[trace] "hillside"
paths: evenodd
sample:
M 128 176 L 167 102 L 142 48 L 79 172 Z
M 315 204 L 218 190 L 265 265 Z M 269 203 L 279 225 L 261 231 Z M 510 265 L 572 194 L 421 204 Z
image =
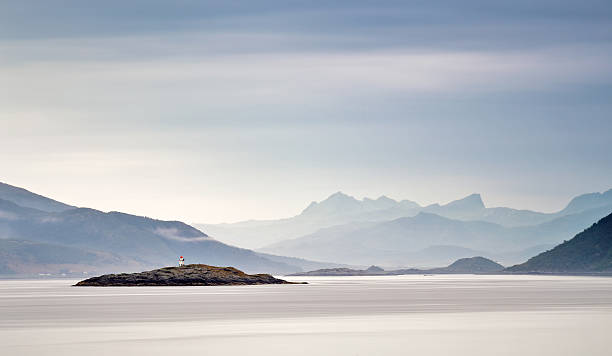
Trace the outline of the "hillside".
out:
M 179 221 L 164 221 L 117 212 L 104 212 L 87 208 L 71 208 L 66 210 L 49 212 L 20 205 L 11 201 L 0 199 L 0 236 L 3 246 L 0 256 L 0 274 L 56 273 L 62 271 L 74 271 L 85 272 L 119 270 L 139 270 L 143 268 L 175 264 L 177 256 L 184 254 L 189 262 L 204 262 L 216 265 L 232 265 L 249 272 L 287 273 L 304 270 L 299 263 L 312 267 L 313 262 L 272 256 L 268 258 L 253 251 L 224 244 L 212 238 L 195 228 Z M 15 187 L 9 191 L 21 192 L 20 201 L 36 199 L 42 202 L 46 199 Z M 33 194 L 34 198 L 25 200 L 24 194 Z M 334 266 L 331 264 L 319 264 L 319 266 Z
M 0 199 L 11 201 L 23 207 L 36 209 L 47 212 L 59 212 L 74 208 L 75 207 L 31 192 L 25 189 L 0 182 Z
M 570 240 L 562 243 L 551 250 L 540 254 L 519 265 L 513 266 L 507 269 L 510 272 L 550 272 L 554 273 L 581 272 L 595 272 L 612 271 L 612 214 L 610 214 L 576 236 Z
M 94 250 L 25 240 L 0 239 L 0 275 L 37 275 L 41 274 L 62 275 L 81 275 L 85 272 L 92 273 L 104 273 L 125 270 L 136 270 L 147 266 L 139 262 L 129 258 Z

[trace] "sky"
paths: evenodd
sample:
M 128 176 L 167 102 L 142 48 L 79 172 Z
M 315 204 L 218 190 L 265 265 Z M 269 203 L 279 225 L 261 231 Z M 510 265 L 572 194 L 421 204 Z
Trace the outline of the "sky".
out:
M 361 1 L 28 1 L 0 1 L 0 180 L 75 205 L 190 222 L 210 223 L 294 216 L 308 205 L 339 190 L 359 198 L 385 196 L 427 204 L 452 201 L 477 191 L 487 205 L 547 211 L 560 210 L 574 195 L 612 189 L 612 3 L 608 1 Z

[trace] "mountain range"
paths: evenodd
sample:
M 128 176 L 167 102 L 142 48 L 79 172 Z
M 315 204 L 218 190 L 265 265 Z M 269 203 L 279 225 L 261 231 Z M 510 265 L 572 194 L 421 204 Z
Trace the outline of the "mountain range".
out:
M 374 199 L 365 198 L 360 200 L 340 192 L 335 193 L 320 202 L 311 202 L 298 216 L 275 220 L 253 220 L 227 224 L 194 224 L 221 241 L 240 246 L 251 248 L 262 248 L 282 241 L 301 237 L 315 233 L 322 229 L 343 225 L 382 222 L 408 217 L 413 217 L 422 212 L 434 214 L 451 219 L 462 221 L 479 221 L 492 223 L 508 228 L 539 225 L 566 216 L 597 208 L 612 206 L 612 189 L 602 193 L 591 193 L 578 196 L 571 200 L 564 209 L 554 213 L 546 213 L 502 207 L 489 208 L 484 205 L 480 194 L 472 194 L 466 197 L 443 205 L 437 204 L 422 206 L 410 200 L 397 201 L 385 196 Z
M 292 276 L 370 276 L 393 275 L 420 274 L 471 274 L 494 273 L 498 273 L 504 270 L 505 267 L 493 261 L 479 256 L 468 258 L 463 258 L 453 262 L 450 266 L 428 269 L 415 269 L 417 268 L 394 270 L 385 270 L 377 266 L 372 265 L 368 268 L 363 270 L 359 270 L 348 268 L 341 268 L 323 269 L 305 272 L 294 273 Z
M 459 258 L 480 255 L 507 265 L 519 263 L 536 254 L 551 248 L 563 240 L 568 239 L 602 217 L 612 212 L 612 205 L 591 209 L 557 218 L 537 225 L 513 227 L 506 227 L 485 221 L 464 221 L 446 218 L 435 214 L 422 212 L 413 217 L 405 217 L 383 222 L 367 223 L 352 223 L 326 228 L 302 237 L 273 244 L 260 249 L 265 252 L 311 259 L 329 260 L 341 263 L 360 265 L 381 264 L 388 266 L 420 266 L 429 267 L 447 264 Z
M 78 208 L 3 183 L 0 187 L 0 274 L 17 274 L 132 271 L 175 264 L 177 257 L 184 254 L 188 262 L 205 263 L 215 265 L 229 265 L 252 272 L 285 273 L 296 272 L 311 268 L 337 265 L 312 262 L 294 258 L 260 254 L 251 250 L 234 247 L 215 240 L 199 230 L 179 221 L 164 221 L 117 212 L 104 212 L 88 208 Z
M 435 204 L 424 207 L 410 201 L 396 201 L 386 197 L 358 200 L 339 192 L 319 203 L 313 202 L 298 216 L 286 219 L 203 226 L 213 232 L 212 237 L 196 228 L 179 221 L 165 221 L 113 211 L 107 212 L 70 205 L 0 182 L 0 274 L 11 274 L 127 272 L 176 264 L 177 255 L 185 255 L 188 262 L 235 266 L 248 272 L 289 273 L 318 269 L 377 264 L 389 267 L 433 267 L 443 265 L 464 257 L 483 256 L 507 265 L 513 265 L 556 246 L 612 212 L 612 190 L 602 193 L 591 193 L 576 197 L 561 211 L 549 214 L 508 208 L 486 208 L 478 193 L 444 205 Z M 263 247 L 255 251 L 234 246 L 226 243 L 242 244 L 235 241 L 247 241 Z M 312 261 L 334 261 L 324 263 Z

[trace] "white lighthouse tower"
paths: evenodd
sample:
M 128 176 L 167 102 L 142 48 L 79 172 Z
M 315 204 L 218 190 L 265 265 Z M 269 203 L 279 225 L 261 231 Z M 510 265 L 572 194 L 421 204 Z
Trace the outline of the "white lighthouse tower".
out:
M 183 256 L 180 256 L 179 259 L 179 267 L 185 266 L 184 265 L 184 260 Z

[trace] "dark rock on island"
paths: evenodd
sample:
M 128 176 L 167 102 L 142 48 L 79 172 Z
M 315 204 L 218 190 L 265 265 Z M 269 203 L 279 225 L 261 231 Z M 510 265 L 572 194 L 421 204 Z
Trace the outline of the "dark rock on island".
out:
M 276 278 L 268 274 L 256 274 L 250 275 L 232 267 L 219 267 L 200 264 L 191 264 L 186 266 L 176 267 L 167 267 L 159 269 L 137 273 L 109 274 L 91 278 L 79 282 L 74 286 L 206 286 L 229 285 L 251 285 L 274 284 L 305 284 L 290 282 Z

